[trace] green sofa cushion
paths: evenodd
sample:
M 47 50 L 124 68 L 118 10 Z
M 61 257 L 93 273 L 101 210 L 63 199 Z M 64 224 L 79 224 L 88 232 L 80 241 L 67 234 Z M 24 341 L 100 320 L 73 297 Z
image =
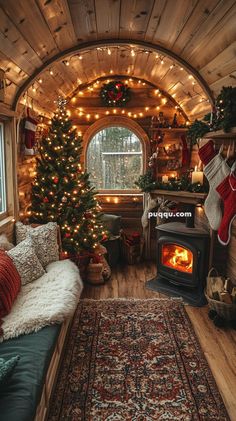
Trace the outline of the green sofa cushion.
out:
M 0 393 L 0 421 L 33 421 L 40 398 L 45 380 L 46 373 L 49 366 L 61 328 L 60 324 L 46 327 L 35 333 L 21 336 L 7 341 L 0 344 L 0 354 L 2 358 L 8 360 L 14 356 L 19 354 L 20 358 L 11 377 L 5 387 L 1 388 Z

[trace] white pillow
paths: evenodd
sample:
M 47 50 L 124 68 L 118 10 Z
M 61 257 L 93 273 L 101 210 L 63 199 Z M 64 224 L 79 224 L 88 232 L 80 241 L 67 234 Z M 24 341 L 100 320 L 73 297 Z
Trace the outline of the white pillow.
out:
M 22 222 L 18 221 L 17 223 L 16 221 L 15 228 L 16 240 L 16 244 L 18 244 L 26 239 L 27 235 L 30 231 L 34 229 L 29 225 L 24 225 Z
M 26 285 L 28 283 L 32 282 L 42 276 L 45 272 L 36 254 L 35 250 L 33 246 L 33 241 L 30 239 L 26 239 L 9 251 L 7 253 L 12 260 L 21 278 L 22 285 Z
M 6 251 L 10 250 L 15 246 L 9 242 L 5 234 L 1 234 L 0 237 L 0 249 Z
M 39 226 L 34 228 L 29 225 L 25 225 L 20 222 L 16 222 L 16 235 L 17 241 L 21 241 L 26 238 L 31 238 L 37 255 L 41 263 L 44 268 L 50 263 L 59 260 L 59 252 L 57 236 L 58 232 L 58 225 L 54 222 L 50 222 L 44 225 Z

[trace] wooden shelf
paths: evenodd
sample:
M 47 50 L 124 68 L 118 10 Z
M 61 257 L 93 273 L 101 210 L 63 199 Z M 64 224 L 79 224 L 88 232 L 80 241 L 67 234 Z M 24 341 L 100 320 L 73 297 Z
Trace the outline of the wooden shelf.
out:
M 149 130 L 152 131 L 156 131 L 171 132 L 185 132 L 189 129 L 187 128 L 151 128 L 149 125 Z
M 169 197 L 178 203 L 182 203 L 197 204 L 203 204 L 207 196 L 207 193 L 197 193 L 185 191 L 179 191 L 159 190 L 152 190 L 154 191 L 150 191 L 151 195 L 156 195 L 165 197 Z
M 220 139 L 229 138 L 236 138 L 236 127 L 234 127 L 230 130 L 231 131 L 226 133 L 222 130 L 215 131 L 213 132 L 209 132 L 204 135 L 204 138 L 222 138 Z

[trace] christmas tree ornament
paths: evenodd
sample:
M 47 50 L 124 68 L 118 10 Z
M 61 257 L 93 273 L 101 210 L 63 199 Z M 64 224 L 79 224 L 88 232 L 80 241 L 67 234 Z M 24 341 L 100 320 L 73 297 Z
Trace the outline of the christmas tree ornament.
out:
M 54 177 L 53 180 L 54 184 L 57 184 L 59 182 L 59 178 L 58 177 Z
M 46 196 L 43 200 L 44 203 L 48 203 L 49 201 L 49 200 Z
M 204 204 L 204 209 L 210 225 L 213 230 L 218 230 L 222 220 L 221 201 L 220 196 L 216 189 L 223 180 L 228 176 L 230 172 L 230 168 L 226 162 L 226 161 L 221 155 L 221 153 L 219 153 L 206 165 L 203 171 L 209 183 L 209 192 Z
M 62 202 L 65 203 L 67 202 L 67 197 L 65 196 L 62 197 Z
M 236 216 L 236 177 L 235 173 L 236 167 L 236 161 L 231 169 L 230 173 L 221 183 L 216 189 L 223 201 L 224 205 L 224 214 L 220 226 L 218 230 L 218 239 L 222 245 L 226 245 L 229 243 L 231 235 L 230 236 L 232 222 Z

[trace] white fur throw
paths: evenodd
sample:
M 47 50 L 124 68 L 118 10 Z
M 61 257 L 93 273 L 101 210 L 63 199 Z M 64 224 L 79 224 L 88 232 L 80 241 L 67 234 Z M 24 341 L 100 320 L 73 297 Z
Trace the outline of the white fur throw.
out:
M 76 308 L 83 286 L 77 266 L 69 260 L 63 260 L 49 264 L 46 269 L 47 273 L 42 276 L 35 281 L 22 287 L 20 292 L 15 302 L 10 314 L 3 318 L 3 337 L 0 338 L 1 341 L 16 337 L 20 335 L 35 332 L 47 325 L 58 323 L 62 323 L 65 319 L 72 315 Z
M 0 249 L 3 250 L 8 251 L 12 249 L 13 247 L 14 249 L 14 245 L 9 242 L 6 235 L 5 234 L 1 234 L 0 237 Z

